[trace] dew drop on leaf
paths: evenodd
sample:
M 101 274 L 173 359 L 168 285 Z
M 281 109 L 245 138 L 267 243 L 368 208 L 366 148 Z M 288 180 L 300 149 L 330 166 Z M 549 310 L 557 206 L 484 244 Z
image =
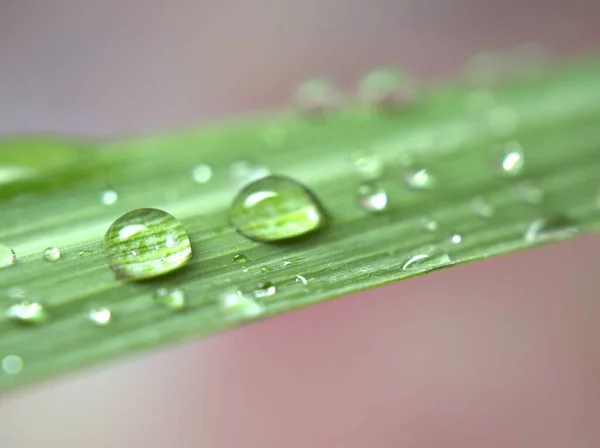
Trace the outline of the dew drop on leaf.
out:
M 463 241 L 463 237 L 462 235 L 458 233 L 454 233 L 449 236 L 449 242 L 456 245 L 461 244 Z
M 410 189 L 417 190 L 428 190 L 434 188 L 436 184 L 436 181 L 432 174 L 425 168 L 412 168 L 410 169 L 406 169 L 402 174 L 402 178 L 405 183 Z
M 112 205 L 116 203 L 118 199 L 118 194 L 115 190 L 111 189 L 109 189 L 101 192 L 100 198 L 100 202 L 104 205 Z
M 20 356 L 13 354 L 9 354 L 3 358 L 1 363 L 2 369 L 7 375 L 15 375 L 19 374 L 22 370 L 24 366 L 24 362 Z
M 308 282 L 308 281 L 305 276 L 296 274 L 295 276 L 295 280 L 297 283 L 301 283 L 306 286 Z
M 240 191 L 233 201 L 229 211 L 229 220 L 239 233 L 255 241 L 274 242 L 286 240 L 308 234 L 320 229 L 326 224 L 327 219 L 321 206 L 312 192 L 296 181 L 286 177 L 276 176 L 270 176 L 261 179 L 247 186 Z
M 17 258 L 14 250 L 4 245 L 0 244 L 0 269 L 9 267 L 13 265 L 17 262 Z
M 359 177 L 366 180 L 374 180 L 379 178 L 383 174 L 384 168 L 383 159 L 376 154 L 364 151 L 358 151 L 351 154 L 351 162 L 354 169 Z
M 246 255 L 242 254 L 237 254 L 232 258 L 232 262 L 238 264 L 243 264 L 247 263 L 248 259 Z
M 159 288 L 154 295 L 154 301 L 159 304 L 170 310 L 177 311 L 185 309 L 187 302 L 186 294 L 182 289 L 178 288 Z
M 196 182 L 202 184 L 207 183 L 211 179 L 212 175 L 212 168 L 207 164 L 197 164 L 192 170 L 192 179 Z
M 445 251 L 438 247 L 433 245 L 427 245 L 414 252 L 408 256 L 407 260 L 404 264 L 402 269 L 405 271 L 427 271 L 450 265 L 452 261 L 449 255 Z
M 46 309 L 42 303 L 36 301 L 24 299 L 17 301 L 10 306 L 9 307 L 6 312 L 6 317 L 11 320 L 24 324 L 40 324 L 46 321 L 48 317 Z
M 61 256 L 61 252 L 59 248 L 55 247 L 49 247 L 44 250 L 43 256 L 44 260 L 53 262 L 59 260 Z
M 423 216 L 425 217 L 420 218 L 419 223 L 420 227 L 425 231 L 430 232 L 434 232 L 438 230 L 439 226 L 438 222 L 434 219 L 428 216 Z
M 271 272 L 271 268 L 267 266 L 262 266 L 261 268 L 261 272 L 266 273 Z
M 536 244 L 570 239 L 579 233 L 579 227 L 575 221 L 563 214 L 559 213 L 555 213 L 540 218 L 530 223 L 525 232 L 524 238 L 527 243 L 532 244 Z
M 384 211 L 388 204 L 388 197 L 384 188 L 376 182 L 369 182 L 359 185 L 357 193 L 357 201 L 360 207 L 366 211 L 374 213 Z
M 262 282 L 257 285 L 253 292 L 253 296 L 257 299 L 261 299 L 266 297 L 273 296 L 277 290 L 275 286 L 272 282 L 266 281 L 267 282 Z
M 192 252 L 189 239 L 186 231 L 181 223 L 171 215 L 164 211 L 150 208 L 132 210 L 123 215 L 112 224 L 105 236 L 105 250 L 109 266 L 113 271 L 118 279 L 127 280 L 142 280 L 159 276 L 176 270 L 186 265 L 191 258 Z
M 497 169 L 498 172 L 506 176 L 517 176 L 523 171 L 525 164 L 525 157 L 523 149 L 519 143 L 514 141 L 507 142 L 499 148 L 493 156 L 493 162 Z
M 106 307 L 102 307 L 98 306 L 99 307 L 93 307 L 88 310 L 86 317 L 91 323 L 97 326 L 105 326 L 111 323 L 112 319 L 112 313 L 110 309 Z
M 253 299 L 246 296 L 239 291 L 232 291 L 222 296 L 221 301 L 221 305 L 222 311 L 234 317 L 240 316 L 243 317 L 255 317 L 259 315 L 263 312 L 263 307 Z

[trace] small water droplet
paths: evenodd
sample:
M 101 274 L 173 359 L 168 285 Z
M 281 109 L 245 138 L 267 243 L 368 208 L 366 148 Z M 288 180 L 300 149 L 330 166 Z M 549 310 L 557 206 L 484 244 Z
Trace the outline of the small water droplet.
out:
M 14 375 L 18 374 L 22 371 L 24 364 L 23 360 L 19 355 L 11 354 L 4 357 L 1 364 L 4 372 L 9 375 Z
M 253 292 L 253 296 L 257 299 L 260 299 L 274 295 L 276 292 L 276 288 L 274 284 L 268 281 L 262 282 L 257 285 Z
M 111 323 L 112 317 L 112 313 L 110 309 L 106 307 L 93 307 L 88 311 L 86 316 L 89 321 L 93 324 L 97 326 L 105 326 Z
M 427 271 L 450 265 L 452 261 L 449 255 L 439 247 L 432 245 L 427 245 L 414 252 L 409 256 L 402 269 L 406 271 L 411 271 L 415 270 L 422 271 Z
M 367 74 L 360 82 L 358 88 L 358 94 L 365 102 L 378 105 L 379 107 L 387 109 L 395 107 L 400 104 L 405 103 L 413 97 L 416 89 L 416 85 L 414 79 L 410 78 L 407 74 L 399 70 L 390 68 L 379 68 Z
M 490 110 L 488 114 L 488 125 L 490 130 L 494 135 L 501 136 L 507 136 L 514 133 L 517 129 L 519 124 L 519 118 L 516 110 L 502 106 L 497 106 Z
M 523 149 L 519 143 L 515 141 L 508 141 L 494 154 L 494 163 L 498 165 L 499 167 L 498 171 L 502 174 L 508 176 L 516 176 L 523 172 L 525 164 L 525 157 Z
M 112 205 L 116 203 L 118 199 L 118 194 L 115 190 L 111 189 L 109 189 L 101 192 L 100 197 L 100 202 L 104 205 Z
M 243 160 L 239 160 L 231 163 L 229 167 L 229 179 L 231 187 L 235 189 L 241 188 L 251 183 L 266 177 L 270 175 L 271 173 L 270 169 L 263 165 L 256 164 Z
M 14 250 L 4 245 L 0 244 L 0 269 L 9 267 L 13 265 L 17 262 L 17 258 Z
M 531 244 L 551 242 L 569 239 L 575 236 L 579 231 L 579 227 L 575 221 L 563 214 L 558 213 L 543 217 L 532 222 L 526 229 L 524 237 L 526 242 Z
M 436 180 L 428 170 L 424 168 L 420 168 L 416 169 L 410 169 L 406 170 L 403 174 L 403 179 L 407 186 L 412 189 L 417 190 L 425 190 L 432 189 L 436 184 Z
M 271 272 L 271 268 L 267 266 L 263 266 L 262 268 L 261 266 L 261 272 L 266 273 Z
M 313 115 L 322 115 L 329 112 L 340 104 L 341 94 L 334 84 L 330 80 L 323 78 L 313 78 L 302 83 L 296 91 L 295 100 L 296 105 L 301 112 Z
M 381 185 L 374 183 L 364 183 L 358 187 L 357 196 L 358 203 L 362 209 L 371 212 L 379 212 L 384 211 L 388 204 L 388 197 L 386 192 Z
M 209 165 L 205 164 L 197 164 L 192 170 L 192 177 L 194 181 L 201 184 L 206 183 L 211 179 L 212 175 L 212 169 Z
M 463 239 L 462 235 L 457 233 L 453 233 L 455 234 L 451 234 L 449 238 L 450 243 L 454 244 L 458 244 L 462 243 Z
M 430 217 L 426 216 L 425 216 L 420 219 L 419 223 L 421 228 L 424 230 L 428 232 L 434 232 L 438 230 L 439 226 L 438 222 L 434 219 Z
M 357 174 L 362 178 L 366 180 L 374 180 L 379 178 L 383 174 L 384 166 L 382 158 L 374 153 L 360 151 L 352 154 L 351 159 L 352 164 Z
M 156 209 L 146 208 L 131 211 L 123 215 L 112 224 L 105 236 L 105 248 L 109 265 L 118 279 L 129 280 L 141 280 L 156 277 L 170 272 L 180 268 L 187 264 L 191 258 L 192 254 L 189 238 L 182 224 L 175 218 L 166 212 Z
M 44 250 L 44 252 L 43 256 L 44 260 L 53 262 L 59 260 L 61 256 L 61 252 L 59 248 L 55 247 L 49 247 Z
M 544 191 L 540 188 L 529 182 L 521 182 L 516 186 L 516 190 L 517 198 L 521 201 L 530 204 L 538 204 L 542 202 L 544 198 Z
M 315 196 L 305 187 L 299 183 L 289 178 L 278 176 L 270 176 L 259 180 L 245 187 L 236 197 L 232 203 L 229 213 L 229 220 L 239 233 L 255 241 L 273 242 L 291 239 L 311 233 L 323 227 L 327 221 L 324 211 Z
M 233 262 L 237 264 L 242 264 L 247 263 L 248 259 L 244 254 L 236 254 L 232 259 Z
M 186 294 L 182 289 L 178 288 L 160 288 L 154 293 L 154 298 L 155 302 L 173 311 L 177 311 L 185 309 L 187 302 Z
M 495 211 L 494 207 L 488 202 L 484 199 L 480 197 L 478 197 L 473 200 L 472 205 L 472 209 L 475 215 L 484 218 L 490 218 L 494 215 Z
M 244 295 L 239 291 L 233 291 L 223 295 L 221 302 L 223 311 L 224 311 L 235 316 L 240 315 L 246 317 L 255 317 L 259 315 L 263 312 L 263 307 L 254 300 Z
M 16 302 L 9 307 L 6 312 L 6 317 L 11 320 L 25 324 L 40 324 L 46 321 L 48 316 L 45 308 L 42 303 L 30 300 L 21 300 Z
M 308 281 L 303 275 L 295 275 L 295 279 L 297 283 L 302 283 L 303 285 L 307 285 Z

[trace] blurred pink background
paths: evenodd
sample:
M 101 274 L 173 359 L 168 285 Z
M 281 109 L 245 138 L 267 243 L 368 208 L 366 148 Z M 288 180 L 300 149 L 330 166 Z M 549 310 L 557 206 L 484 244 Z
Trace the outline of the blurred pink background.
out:
M 220 447 L 535 448 L 597 448 L 600 444 L 600 363 L 599 238 L 588 238 L 465 266 L 334 301 L 206 339 L 72 375 L 0 398 L 0 444 L 2 448 L 67 447 Z M 2 0 L 0 7 L 0 133 L 20 131 L 64 131 L 95 135 L 132 134 L 185 127 L 243 112 L 284 105 L 299 82 L 312 75 L 328 75 L 349 88 L 366 69 L 379 64 L 401 64 L 419 76 L 436 77 L 459 70 L 469 56 L 477 50 L 507 49 L 525 41 L 543 42 L 554 55 L 598 49 L 600 4 L 592 0 L 494 0 L 277 0 L 163 1 L 151 0 Z

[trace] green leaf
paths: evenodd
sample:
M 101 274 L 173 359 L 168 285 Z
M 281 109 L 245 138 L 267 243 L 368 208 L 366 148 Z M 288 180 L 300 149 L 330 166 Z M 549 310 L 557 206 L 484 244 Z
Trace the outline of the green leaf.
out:
M 488 91 L 475 90 L 456 82 L 433 86 L 403 108 L 381 110 L 366 104 L 350 104 L 323 116 L 307 117 L 292 111 L 209 126 L 197 131 L 96 143 L 86 148 L 67 140 L 28 137 L 0 142 L 1 203 L 0 242 L 17 253 L 17 264 L 0 270 L 0 295 L 5 310 L 16 300 L 22 307 L 0 317 L 0 385 L 3 390 L 140 349 L 197 337 L 364 289 L 463 263 L 572 237 L 600 228 L 600 61 L 588 60 L 546 73 L 535 80 L 520 78 Z M 102 237 L 120 215 L 137 208 L 159 208 L 173 215 L 183 224 L 191 241 L 193 256 L 189 264 L 176 272 L 141 283 L 117 281 L 105 258 Z M 229 223 L 229 207 L 244 182 L 269 172 L 296 180 L 312 191 L 327 212 L 330 224 L 316 233 L 281 244 L 255 242 L 239 234 Z M 43 258 L 45 248 L 59 247 L 62 256 L 54 262 Z

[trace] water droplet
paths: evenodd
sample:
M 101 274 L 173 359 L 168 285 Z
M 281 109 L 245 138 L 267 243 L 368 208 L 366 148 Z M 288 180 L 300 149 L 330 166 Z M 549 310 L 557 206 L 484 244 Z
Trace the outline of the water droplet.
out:
M 118 199 L 118 194 L 115 190 L 111 189 L 107 189 L 109 190 L 102 191 L 100 196 L 100 200 L 103 205 L 112 205 L 116 203 Z
M 543 217 L 532 222 L 527 228 L 524 237 L 526 242 L 532 244 L 558 241 L 573 238 L 579 231 L 579 226 L 570 218 L 565 215 L 557 213 Z
M 244 254 L 236 254 L 232 259 L 233 262 L 237 264 L 242 264 L 247 263 L 248 259 Z
M 192 177 L 195 182 L 200 183 L 207 183 L 211 179 L 212 175 L 212 169 L 209 165 L 205 164 L 197 164 L 192 170 Z
M 185 293 L 182 289 L 176 288 L 159 288 L 154 295 L 154 300 L 161 305 L 171 310 L 175 311 L 184 310 L 187 304 L 187 301 Z
M 112 313 L 110 309 L 105 307 L 93 307 L 88 311 L 86 316 L 89 321 L 93 324 L 97 326 L 106 326 L 111 322 L 112 318 Z
M 3 369 L 6 374 L 11 375 L 15 375 L 20 373 L 23 369 L 24 363 L 21 357 L 17 355 L 11 354 L 4 357 L 1 364 Z
M 453 262 L 448 254 L 437 246 L 427 245 L 411 254 L 403 266 L 402 270 L 409 271 L 417 270 L 420 271 L 428 271 L 449 265 Z
M 360 81 L 358 89 L 359 96 L 365 101 L 369 103 L 375 104 L 383 108 L 391 108 L 405 102 L 413 97 L 415 90 L 415 81 L 406 74 L 399 70 L 388 68 L 380 68 L 369 73 Z
M 520 144 L 515 141 L 508 141 L 496 152 L 498 153 L 494 155 L 495 163 L 499 164 L 499 172 L 508 176 L 517 176 L 523 171 L 525 163 L 525 158 L 523 150 Z
M 266 281 L 268 282 L 262 282 L 257 285 L 253 292 L 253 296 L 257 299 L 260 299 L 274 295 L 276 292 L 276 288 L 273 283 Z
M 191 258 L 192 252 L 188 235 L 181 223 L 171 215 L 159 209 L 144 208 L 131 211 L 123 215 L 112 224 L 105 236 L 105 248 L 109 265 L 118 279 L 129 280 L 141 280 L 151 278 L 165 274 L 180 268 L 187 264 Z
M 295 275 L 295 279 L 297 283 L 302 283 L 303 285 L 307 285 L 308 281 L 303 275 Z
M 271 268 L 267 266 L 263 266 L 262 268 L 261 266 L 261 272 L 266 273 L 271 272 Z
M 307 113 L 313 115 L 321 115 L 331 111 L 339 105 L 340 101 L 341 95 L 337 88 L 330 80 L 322 78 L 313 78 L 301 84 L 296 92 L 295 101 L 296 105 L 301 112 Z
M 374 180 L 378 178 L 383 174 L 384 168 L 383 159 L 376 154 L 365 152 L 357 152 L 351 155 L 351 160 L 355 170 L 360 177 L 366 180 Z
M 484 218 L 489 218 L 493 216 L 495 212 L 493 205 L 492 205 L 484 199 L 480 197 L 478 197 L 473 200 L 472 204 L 472 208 L 475 215 Z
M 48 316 L 45 308 L 43 304 L 39 302 L 28 300 L 20 300 L 9 307 L 6 312 L 6 317 L 11 320 L 25 324 L 40 324 L 46 321 Z
M 416 169 L 410 169 L 406 170 L 403 174 L 403 178 L 407 186 L 412 189 L 417 190 L 427 190 L 435 187 L 436 183 L 435 179 L 427 169 L 423 168 Z
M 425 216 L 420 219 L 420 227 L 424 230 L 430 232 L 434 232 L 438 230 L 439 226 L 438 222 L 434 219 L 430 217 L 426 216 Z
M 458 244 L 462 243 L 463 239 L 462 235 L 457 233 L 453 234 L 451 234 L 449 238 L 450 243 L 454 244 Z
M 43 258 L 47 261 L 55 261 L 59 260 L 61 256 L 61 252 L 59 248 L 55 247 L 49 247 L 44 250 Z
M 263 165 L 254 164 L 244 160 L 240 160 L 238 161 L 232 162 L 229 168 L 229 178 L 231 187 L 235 189 L 241 188 L 249 184 L 265 177 L 269 176 L 271 172 L 269 168 Z
M 227 293 L 223 296 L 221 301 L 223 310 L 229 314 L 240 315 L 246 317 L 254 317 L 260 315 L 263 311 L 263 307 L 254 300 L 244 295 L 239 291 L 235 291 Z
M 497 106 L 490 110 L 488 114 L 488 125 L 490 130 L 494 135 L 501 136 L 506 136 L 512 134 L 517 130 L 519 122 L 519 118 L 516 110 L 507 107 Z
M 375 183 L 364 183 L 358 187 L 357 198 L 359 206 L 368 212 L 381 212 L 387 207 L 388 201 L 387 194 L 383 187 Z
M 243 235 L 253 240 L 268 242 L 275 242 L 297 237 L 311 233 L 323 227 L 326 223 L 325 213 L 315 196 L 305 187 L 299 183 L 289 178 L 278 176 L 270 176 L 259 180 L 245 187 L 236 197 L 232 203 L 229 213 L 229 219 L 232 225 Z
M 14 250 L 4 245 L 0 244 L 0 269 L 9 267 L 15 264 L 17 260 L 16 254 L 15 254 Z
M 516 187 L 516 191 L 517 197 L 520 201 L 531 204 L 538 204 L 542 202 L 544 197 L 544 191 L 540 188 L 529 182 L 520 182 Z

